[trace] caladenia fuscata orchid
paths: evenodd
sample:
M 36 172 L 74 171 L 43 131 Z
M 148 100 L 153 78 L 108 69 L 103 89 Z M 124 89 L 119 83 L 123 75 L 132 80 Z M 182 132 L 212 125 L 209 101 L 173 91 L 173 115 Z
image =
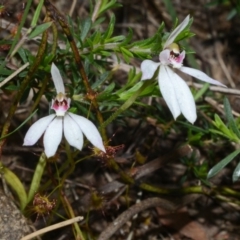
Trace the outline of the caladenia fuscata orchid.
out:
M 52 102 L 51 108 L 56 112 L 48 116 L 40 119 L 31 126 L 25 136 L 24 141 L 24 146 L 31 146 L 35 144 L 44 133 L 43 141 L 45 154 L 48 158 L 54 156 L 60 143 L 62 139 L 63 134 L 68 143 L 79 150 L 81 150 L 83 146 L 83 133 L 89 141 L 97 148 L 104 152 L 105 150 L 102 139 L 99 132 L 94 124 L 90 121 L 84 117 L 68 112 L 70 105 L 71 100 L 65 96 L 65 90 L 63 80 L 57 67 L 52 63 L 51 69 L 51 73 L 54 84 L 57 92 L 57 96 Z
M 213 84 L 225 87 L 227 87 L 218 81 L 213 79 L 207 75 L 203 72 L 199 70 L 183 66 L 183 61 L 185 57 L 185 51 L 180 52 L 179 46 L 173 42 L 179 34 L 186 28 L 189 23 L 190 19 L 189 14 L 180 25 L 170 34 L 163 47 L 163 50 L 160 52 L 159 57 L 160 62 L 154 62 L 150 60 L 144 60 L 141 65 L 142 75 L 142 80 L 146 80 L 151 79 L 154 75 L 157 69 L 159 68 L 158 81 L 161 93 L 172 114 L 175 119 L 182 113 L 187 120 L 193 124 L 196 120 L 197 117 L 195 101 L 189 88 L 185 81 L 170 68 L 178 69 L 182 72 L 192 76 L 200 80 Z

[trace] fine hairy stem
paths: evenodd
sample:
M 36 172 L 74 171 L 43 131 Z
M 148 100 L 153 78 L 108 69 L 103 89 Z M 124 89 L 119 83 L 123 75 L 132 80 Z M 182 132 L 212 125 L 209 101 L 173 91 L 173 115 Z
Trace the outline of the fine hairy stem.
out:
M 50 166 L 48 163 L 48 169 L 47 167 L 48 173 L 48 174 L 50 177 L 52 184 L 57 187 L 60 186 L 59 193 L 61 194 L 59 195 L 64 208 L 66 212 L 70 219 L 71 218 L 75 218 L 75 215 L 71 205 L 62 188 L 64 185 L 64 181 L 65 179 L 68 175 L 65 174 L 65 177 L 61 179 L 61 183 L 59 184 L 55 178 L 54 174 L 53 174 Z M 76 239 L 83 240 L 84 240 L 84 238 L 80 229 L 77 223 L 73 223 L 75 231 L 74 232 L 76 236 Z
M 74 171 L 75 167 L 75 163 L 71 155 L 71 152 L 70 147 L 67 141 L 65 141 L 66 151 L 69 163 L 70 163 L 70 166 L 67 171 L 61 179 L 60 185 L 61 187 L 64 186 L 64 183 L 67 177 Z M 75 216 L 74 212 L 70 203 L 69 202 L 62 189 L 61 188 L 61 193 L 63 204 L 64 205 L 65 205 L 67 211 L 70 218 L 74 218 Z M 74 227 L 76 236 L 76 239 L 84 240 L 84 237 L 78 224 L 76 223 L 74 223 Z
M 84 85 L 86 89 L 87 93 L 86 97 L 92 104 L 96 113 L 99 123 L 102 124 L 103 122 L 103 118 L 101 113 L 99 109 L 98 103 L 96 99 L 96 94 L 92 89 L 87 76 L 83 65 L 82 60 L 80 55 L 76 44 L 70 30 L 65 18 L 48 0 L 46 0 L 45 3 L 46 8 L 50 17 L 56 21 L 58 21 L 63 30 L 63 31 L 67 37 L 68 40 L 72 49 L 75 60 L 82 78 Z M 107 141 L 107 137 L 105 128 L 102 128 L 101 131 L 104 141 Z

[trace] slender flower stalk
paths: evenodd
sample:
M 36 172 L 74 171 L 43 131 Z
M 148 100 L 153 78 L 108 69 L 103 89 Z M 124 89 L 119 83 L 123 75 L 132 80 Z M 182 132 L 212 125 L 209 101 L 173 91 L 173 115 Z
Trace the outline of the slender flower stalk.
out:
M 159 68 L 158 81 L 161 93 L 167 104 L 175 120 L 181 113 L 182 113 L 188 121 L 193 124 L 196 120 L 197 116 L 196 111 L 196 107 L 194 99 L 190 90 L 185 81 L 170 68 L 178 69 L 182 72 L 192 76 L 200 80 L 213 84 L 225 87 L 227 87 L 218 81 L 213 79 L 207 75 L 203 72 L 199 70 L 183 66 L 183 61 L 185 57 L 185 51 L 180 52 L 179 46 L 173 42 L 179 34 L 186 28 L 189 23 L 190 19 L 189 14 L 180 25 L 170 34 L 163 47 L 163 51 L 160 52 L 159 57 L 160 62 L 154 62 L 150 60 L 144 60 L 141 65 L 142 75 L 142 80 L 146 80 L 151 79 L 158 68 Z
M 43 141 L 45 153 L 48 158 L 54 156 L 60 143 L 62 139 L 63 134 L 69 144 L 70 145 L 80 150 L 82 149 L 83 145 L 83 133 L 89 141 L 96 147 L 105 152 L 105 150 L 102 139 L 97 129 L 93 123 L 87 119 L 81 116 L 68 112 L 70 105 L 71 99 L 66 97 L 64 85 L 63 80 L 57 67 L 52 63 L 51 69 L 51 73 L 55 87 L 57 92 L 57 96 L 52 102 L 51 108 L 56 112 L 48 116 L 40 119 L 31 126 L 25 136 L 24 141 L 24 146 L 31 146 L 35 144 L 44 133 Z

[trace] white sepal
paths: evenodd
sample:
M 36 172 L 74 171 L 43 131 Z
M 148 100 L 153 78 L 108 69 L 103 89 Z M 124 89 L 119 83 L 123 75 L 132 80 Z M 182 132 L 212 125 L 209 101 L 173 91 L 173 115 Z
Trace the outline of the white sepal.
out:
M 173 73 L 174 83 L 174 87 L 177 100 L 181 111 L 184 116 L 187 120 L 193 124 L 196 120 L 197 119 L 196 108 L 195 102 L 192 94 L 188 86 L 184 80 L 179 76 L 175 73 Z
M 81 130 L 77 123 L 72 119 L 69 114 L 66 114 L 64 118 L 64 135 L 66 139 L 69 144 L 70 145 L 78 149 L 78 150 L 82 150 L 83 144 L 83 135 Z
M 89 120 L 81 116 L 71 113 L 69 113 L 70 117 L 75 121 L 80 128 L 83 133 L 90 142 L 96 147 L 105 152 L 105 148 L 103 144 L 102 138 L 98 130 L 94 124 Z
M 30 127 L 25 136 L 23 146 L 31 146 L 35 144 L 43 134 L 47 128 L 48 126 L 54 118 L 55 116 L 55 114 L 51 114 L 53 115 L 50 115 L 40 119 L 37 121 Z
M 185 29 L 188 24 L 190 19 L 189 14 L 178 27 L 174 29 L 174 31 L 170 34 L 163 47 L 163 49 L 164 49 L 170 45 L 170 44 L 174 42 L 175 38 Z
M 179 70 L 198 79 L 202 81 L 207 82 L 211 84 L 217 85 L 221 86 L 226 87 L 225 85 L 214 79 L 210 77 L 203 72 L 199 70 L 187 67 L 183 67 L 179 68 Z
M 63 127 L 63 118 L 61 117 L 56 117 L 49 125 L 46 130 L 43 138 L 44 146 L 45 153 L 48 158 L 54 156 L 60 143 L 62 139 Z
M 167 66 L 161 65 L 160 68 L 158 79 L 160 90 L 164 99 L 172 114 L 175 120 L 179 116 L 181 112 L 176 96 L 174 85 L 175 84 L 174 81 L 173 76 L 174 72 Z
M 63 80 L 59 71 L 59 70 L 54 63 L 52 63 L 51 68 L 51 73 L 55 88 L 57 93 L 61 93 L 65 94 L 65 89 L 64 85 Z

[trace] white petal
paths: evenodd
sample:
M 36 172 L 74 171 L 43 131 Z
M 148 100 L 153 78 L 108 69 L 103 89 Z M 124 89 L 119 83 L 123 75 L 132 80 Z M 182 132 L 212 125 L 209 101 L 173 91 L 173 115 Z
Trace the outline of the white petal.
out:
M 168 49 L 164 49 L 166 50 L 161 51 L 159 55 L 159 59 L 161 63 L 162 64 L 166 65 L 170 64 L 170 59 L 169 61 L 170 57 L 170 50 Z
M 199 70 L 187 67 L 182 67 L 180 68 L 179 69 L 179 70 L 198 79 L 209 83 L 212 84 L 221 86 L 226 87 L 225 85 L 216 80 L 215 80 L 207 75 L 203 72 Z
M 174 80 L 174 85 L 176 97 L 180 108 L 182 113 L 187 120 L 193 124 L 196 120 L 197 119 L 196 108 L 195 102 L 192 94 L 188 86 L 184 80 L 179 76 L 175 73 L 173 74 Z
M 43 134 L 46 129 L 55 116 L 55 114 L 53 114 L 46 117 L 40 119 L 33 124 L 29 129 L 25 136 L 23 145 L 26 146 L 30 146 L 34 145 Z
M 70 145 L 80 150 L 82 150 L 83 144 L 83 135 L 81 130 L 77 123 L 68 115 L 70 114 L 66 114 L 64 118 L 64 135 L 69 144 Z
M 159 73 L 158 79 L 160 90 L 164 99 L 170 110 L 175 120 L 178 116 L 179 116 L 181 112 L 177 99 L 174 86 L 174 76 L 173 78 L 174 73 L 169 67 L 162 65 L 161 65 Z
M 56 117 L 49 125 L 44 135 L 44 140 L 43 138 L 45 153 L 48 158 L 54 156 L 61 141 L 62 137 L 63 129 L 62 124 L 63 118 L 61 117 Z
M 161 63 L 157 63 L 150 60 L 144 60 L 141 64 L 142 77 L 141 80 L 145 80 L 150 79 L 154 76 L 154 74 L 159 66 L 160 64 Z
M 72 113 L 68 113 L 73 120 L 77 123 L 81 130 L 89 141 L 96 147 L 105 152 L 105 149 L 103 143 L 102 138 L 98 130 L 94 124 L 92 122 L 85 118 Z
M 174 42 L 175 38 L 179 35 L 179 33 L 183 31 L 188 24 L 190 19 L 189 14 L 178 27 L 174 29 L 174 30 L 169 36 L 167 40 L 164 45 L 163 49 L 164 49 L 170 45 L 170 44 Z
M 63 80 L 60 73 L 58 69 L 54 63 L 52 63 L 51 68 L 51 73 L 55 88 L 56 88 L 57 93 L 61 93 L 65 94 L 65 89 L 64 87 Z

